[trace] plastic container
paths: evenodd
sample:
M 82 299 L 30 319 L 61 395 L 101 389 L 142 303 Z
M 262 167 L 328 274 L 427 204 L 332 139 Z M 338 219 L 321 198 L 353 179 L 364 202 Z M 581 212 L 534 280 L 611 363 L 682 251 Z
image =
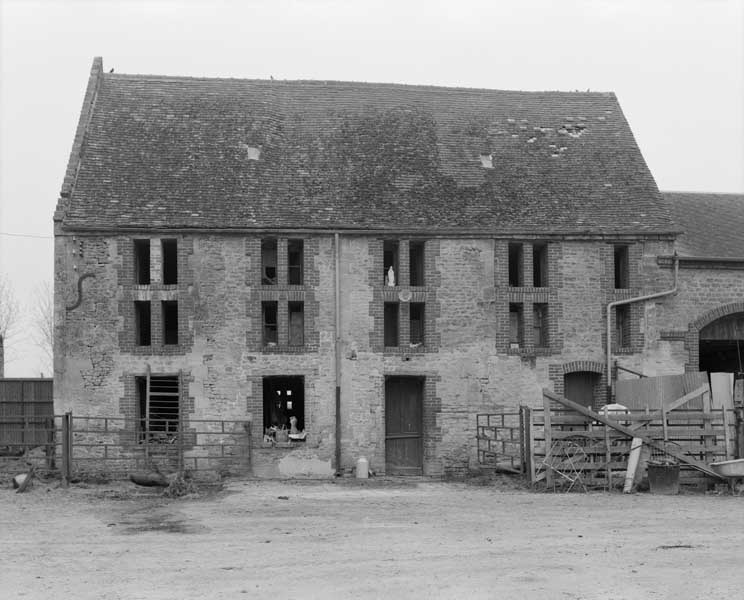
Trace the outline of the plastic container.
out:
M 675 495 L 679 493 L 679 464 L 649 463 L 647 467 L 650 491 L 652 494 Z
M 356 478 L 360 479 L 364 479 L 368 478 L 369 472 L 369 467 L 368 460 L 364 456 L 359 457 L 356 463 Z

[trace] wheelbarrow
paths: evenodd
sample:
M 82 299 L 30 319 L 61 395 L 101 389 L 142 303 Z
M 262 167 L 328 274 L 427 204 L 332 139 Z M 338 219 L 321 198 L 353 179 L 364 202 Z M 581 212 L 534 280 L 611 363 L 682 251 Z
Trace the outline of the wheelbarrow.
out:
M 733 459 L 735 460 L 730 460 L 711 463 L 710 466 L 713 470 L 721 476 L 727 479 L 731 490 L 733 493 L 736 480 L 744 477 L 744 459 Z

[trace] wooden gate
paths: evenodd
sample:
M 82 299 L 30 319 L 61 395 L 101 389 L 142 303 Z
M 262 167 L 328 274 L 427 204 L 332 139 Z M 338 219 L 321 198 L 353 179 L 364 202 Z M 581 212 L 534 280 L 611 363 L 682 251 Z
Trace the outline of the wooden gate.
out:
M 385 387 L 386 453 L 386 474 L 421 475 L 423 471 L 423 379 L 415 377 L 387 377 Z

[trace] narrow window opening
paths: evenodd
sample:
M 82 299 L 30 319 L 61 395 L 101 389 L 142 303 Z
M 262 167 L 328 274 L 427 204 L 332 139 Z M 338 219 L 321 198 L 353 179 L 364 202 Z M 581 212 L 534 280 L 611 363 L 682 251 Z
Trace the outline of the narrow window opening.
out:
M 509 287 L 523 287 L 523 245 L 520 243 L 510 243 L 508 247 Z
M 277 313 L 278 311 L 278 302 L 274 301 L 262 302 L 263 339 L 263 346 L 275 346 L 278 341 Z
M 549 345 L 548 330 L 548 305 L 543 303 L 533 304 L 533 342 L 535 347 L 540 348 L 547 348 Z
M 289 346 L 304 346 L 304 302 L 288 302 L 289 318 Z
M 134 273 L 135 283 L 139 285 L 150 285 L 150 239 L 136 239 L 134 242 Z
M 630 334 L 631 330 L 630 323 L 630 305 L 620 305 L 615 307 L 616 313 L 616 321 L 615 325 L 616 333 L 616 341 L 617 347 L 622 349 L 630 347 Z
M 384 267 L 383 280 L 386 285 L 393 286 L 398 284 L 399 270 L 398 268 L 399 264 L 398 260 L 399 256 L 399 245 L 397 241 L 391 240 L 385 240 L 383 244 L 383 263 Z
M 409 247 L 410 269 L 410 286 L 425 286 L 424 276 L 425 242 L 410 242 Z
M 305 428 L 304 397 L 304 378 L 300 376 L 275 376 L 263 378 L 263 419 L 264 433 L 279 441 L 276 435 L 277 431 L 288 430 L 290 435 L 297 435 L 302 440 L 301 433 Z
M 173 440 L 179 428 L 180 398 L 179 377 L 175 375 L 150 375 L 149 396 L 148 395 L 147 377 L 136 377 L 135 382 L 139 411 L 140 440 L 160 441 L 166 443 Z
M 399 303 L 384 303 L 384 343 L 385 347 L 397 347 L 399 344 Z
M 424 325 L 425 303 L 411 303 L 409 312 L 410 316 L 410 341 L 411 345 L 424 345 Z
M 178 345 L 178 301 L 162 301 L 162 308 L 163 332 L 163 343 L 166 345 Z
M 511 348 L 518 348 L 522 347 L 523 337 L 523 327 L 524 323 L 523 318 L 523 305 L 520 303 L 509 303 L 509 340 Z
M 277 239 L 263 239 L 261 245 L 261 259 L 262 263 L 261 270 L 261 280 L 263 285 L 277 285 Z
M 164 239 L 161 241 L 162 253 L 162 274 L 163 284 L 168 285 L 174 285 L 178 283 L 177 239 Z
M 534 287 L 548 287 L 548 249 L 547 244 L 543 243 L 533 244 L 533 283 Z
M 627 289 L 629 286 L 629 250 L 627 245 L 619 245 L 614 247 L 614 273 L 615 289 Z
M 288 240 L 288 283 L 291 285 L 303 285 L 303 240 L 299 240 Z
M 151 346 L 151 303 L 148 301 L 134 301 L 135 317 L 135 336 L 136 344 L 140 346 Z

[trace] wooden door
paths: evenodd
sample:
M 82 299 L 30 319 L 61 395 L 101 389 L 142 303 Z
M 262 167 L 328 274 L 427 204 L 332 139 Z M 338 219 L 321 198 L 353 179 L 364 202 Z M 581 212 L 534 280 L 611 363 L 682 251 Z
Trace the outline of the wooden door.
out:
M 586 407 L 598 408 L 595 404 L 595 390 L 600 378 L 599 374 L 592 372 L 573 372 L 564 375 L 564 394 L 566 398 Z
M 385 398 L 386 432 L 386 474 L 421 475 L 423 470 L 423 380 L 415 377 L 390 377 L 386 379 Z

